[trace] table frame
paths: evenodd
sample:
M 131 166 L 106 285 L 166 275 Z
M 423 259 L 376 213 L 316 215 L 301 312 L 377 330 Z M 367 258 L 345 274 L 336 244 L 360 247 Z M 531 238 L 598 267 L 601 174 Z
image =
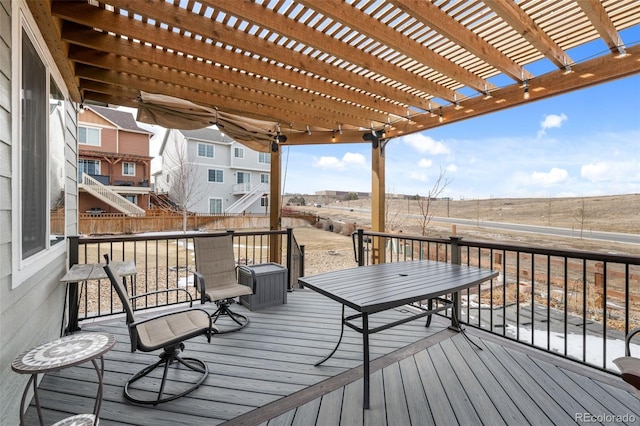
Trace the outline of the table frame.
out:
M 96 422 L 98 421 L 99 413 L 101 406 L 103 391 L 104 359 L 104 354 L 110 350 L 115 344 L 116 340 L 115 336 L 109 333 L 86 333 L 72 336 L 66 336 L 45 344 L 40 345 L 18 355 L 12 363 L 12 371 L 21 374 L 30 374 L 21 399 L 19 418 L 21 426 L 26 425 L 24 417 L 26 400 L 30 386 L 33 386 L 33 394 L 40 424 L 44 425 L 41 407 L 38 394 L 38 375 L 62 370 L 90 361 L 93 365 L 98 377 L 98 388 L 93 413 Z M 106 338 L 106 342 L 100 346 L 90 348 L 80 355 L 76 352 L 66 358 L 63 354 L 59 360 L 54 359 L 48 362 L 40 361 L 42 365 L 34 364 L 25 364 L 24 359 L 28 358 L 40 360 L 40 352 L 49 350 L 57 345 L 72 344 L 74 340 L 87 340 L 87 336 L 92 340 L 97 336 Z M 101 360 L 98 366 L 97 359 Z
M 71 334 L 82 329 L 78 325 L 78 317 L 80 302 L 78 287 L 78 283 L 82 282 L 86 284 L 90 280 L 109 280 L 104 270 L 104 263 L 97 263 L 95 264 L 74 264 L 64 276 L 60 280 L 60 282 L 66 284 L 64 306 L 62 316 L 61 330 L 60 335 Z M 125 287 L 127 277 L 131 278 L 132 291 L 131 295 L 135 295 L 135 278 L 137 271 L 134 261 L 114 261 L 109 264 L 117 276 L 121 276 L 125 281 Z M 64 318 L 66 313 L 67 301 L 68 296 L 69 314 L 69 320 L 66 329 L 64 327 Z
M 459 291 L 472 287 L 497 276 L 499 272 L 480 268 L 426 260 L 411 261 L 370 265 L 299 278 L 301 284 L 342 304 L 342 316 L 340 337 L 334 350 L 315 365 L 320 365 L 334 355 L 341 342 L 345 325 L 363 335 L 363 408 L 369 409 L 370 365 L 369 340 L 370 335 L 422 317 L 428 316 L 425 326 L 429 326 L 432 314 L 448 309 L 453 309 L 451 319 L 451 328 L 457 331 L 462 331 L 458 322 L 459 300 Z M 373 328 L 369 328 L 369 315 L 419 301 L 428 301 L 427 308 L 416 306 L 421 312 L 405 318 Z M 345 306 L 354 309 L 357 313 L 353 315 L 345 316 Z M 360 318 L 363 325 L 359 326 L 352 322 Z M 433 301 L 441 303 L 434 308 Z M 444 296 L 453 295 L 450 299 Z

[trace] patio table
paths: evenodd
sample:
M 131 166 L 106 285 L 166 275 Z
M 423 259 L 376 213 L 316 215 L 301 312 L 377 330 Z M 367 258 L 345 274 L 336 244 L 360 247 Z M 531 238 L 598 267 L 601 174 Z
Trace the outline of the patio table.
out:
M 410 261 L 370 265 L 324 273 L 308 277 L 299 278 L 300 284 L 342 304 L 342 320 L 340 337 L 334 350 L 315 365 L 319 365 L 327 360 L 336 352 L 341 341 L 345 325 L 363 335 L 363 363 L 364 371 L 363 408 L 369 408 L 369 335 L 421 317 L 428 316 L 427 327 L 432 314 L 452 307 L 451 328 L 460 331 L 457 312 L 459 307 L 459 291 L 469 288 L 496 277 L 499 272 L 480 268 L 427 260 Z M 373 328 L 369 328 L 369 315 L 420 301 L 428 301 L 428 308 L 420 306 L 417 314 Z M 345 317 L 345 306 L 355 310 L 357 314 Z M 437 307 L 433 309 L 433 301 L 438 301 Z M 361 325 L 352 322 L 361 319 Z
M 104 263 L 96 263 L 94 264 L 75 264 L 69 270 L 60 280 L 60 282 L 66 284 L 65 298 L 61 328 L 64 327 L 64 319 L 67 302 L 67 295 L 68 293 L 69 319 L 66 332 L 69 334 L 80 330 L 78 323 L 79 301 L 78 294 L 77 283 L 92 280 L 107 280 L 108 278 L 104 270 Z M 124 278 L 126 287 L 126 278 L 131 277 L 132 295 L 135 295 L 135 277 L 137 273 L 136 265 L 134 261 L 114 261 L 110 263 L 112 269 L 116 275 Z M 61 329 L 61 336 L 64 331 Z
M 24 413 L 29 387 L 33 386 L 33 395 L 40 424 L 44 424 L 38 393 L 38 375 L 57 371 L 91 361 L 98 376 L 98 388 L 92 414 L 81 414 L 72 416 L 58 422 L 53 426 L 68 425 L 97 425 L 103 392 L 104 356 L 114 345 L 116 340 L 115 336 L 109 333 L 82 333 L 71 336 L 66 336 L 35 347 L 16 356 L 11 365 L 14 372 L 21 374 L 29 374 L 30 376 L 22 396 L 20 408 L 20 426 L 25 425 Z M 96 360 L 100 359 L 100 367 Z

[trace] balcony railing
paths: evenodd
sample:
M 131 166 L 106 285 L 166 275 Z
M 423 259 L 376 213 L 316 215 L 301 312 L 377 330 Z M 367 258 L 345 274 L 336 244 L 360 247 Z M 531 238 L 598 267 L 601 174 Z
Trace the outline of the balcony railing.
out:
M 70 265 L 104 263 L 104 254 L 114 261 L 134 261 L 138 272 L 134 280 L 126 284 L 129 290 L 137 294 L 158 290 L 184 288 L 194 296 L 193 273 L 195 269 L 193 246 L 193 237 L 207 235 L 205 233 L 162 233 L 146 235 L 92 238 L 70 237 L 69 259 Z M 233 235 L 236 263 L 244 265 L 276 262 L 288 267 L 288 289 L 294 286 L 303 270 L 303 254 L 294 237 L 291 229 L 278 231 L 240 232 L 227 231 Z M 93 281 L 71 284 L 69 292 L 70 305 L 79 304 L 78 321 L 110 315 L 123 312 L 122 307 L 108 280 Z M 187 300 L 183 292 L 169 292 L 171 293 L 142 299 L 135 309 L 141 309 L 183 303 Z M 69 324 L 69 329 L 75 329 L 77 324 Z
M 378 262 L 399 262 L 417 259 L 428 259 L 493 269 L 501 272 L 497 279 L 464 292 L 461 296 L 463 321 L 469 325 L 579 362 L 603 370 L 615 370 L 611 360 L 624 354 L 623 344 L 624 336 L 632 329 L 640 325 L 640 257 L 570 250 L 560 250 L 535 247 L 472 241 L 455 237 L 444 239 L 419 237 L 359 231 L 353 235 L 354 252 L 359 266 L 371 263 L 373 258 Z

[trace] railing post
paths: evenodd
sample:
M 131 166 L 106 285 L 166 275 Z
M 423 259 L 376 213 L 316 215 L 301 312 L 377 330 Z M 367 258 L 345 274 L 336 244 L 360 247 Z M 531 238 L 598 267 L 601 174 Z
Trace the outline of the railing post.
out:
M 451 245 L 451 263 L 454 264 L 458 264 L 458 266 L 461 262 L 461 249 L 459 245 L 459 241 L 463 238 L 462 237 L 452 236 L 450 237 Z
M 362 229 L 358 229 L 357 233 L 358 237 L 357 254 L 358 252 L 358 266 L 363 266 L 365 265 L 364 258 L 364 230 Z
M 291 276 L 291 272 L 293 251 L 292 249 L 294 242 L 293 233 L 293 229 L 289 227 L 286 228 L 287 236 L 287 251 L 286 256 L 287 278 L 287 291 L 290 292 L 293 290 L 290 278 Z
M 454 304 L 453 308 L 451 329 L 460 330 L 459 320 L 461 317 L 462 312 L 460 300 L 460 292 L 456 292 L 452 295 Z M 451 246 L 451 264 L 461 265 L 461 248 L 459 245 L 459 241 L 463 238 L 456 236 L 450 236 Z

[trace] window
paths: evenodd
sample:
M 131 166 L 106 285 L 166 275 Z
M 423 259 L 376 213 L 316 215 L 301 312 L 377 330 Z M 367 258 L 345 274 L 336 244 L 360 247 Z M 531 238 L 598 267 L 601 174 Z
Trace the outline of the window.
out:
M 127 162 L 123 162 L 122 167 L 122 172 L 123 176 L 135 176 L 135 163 Z
M 78 162 L 78 175 L 79 175 L 78 179 L 80 183 L 82 179 L 81 174 L 85 173 L 91 176 L 95 176 L 100 175 L 100 160 L 94 160 L 80 159 Z
M 235 182 L 239 184 L 244 183 L 250 183 L 251 181 L 251 177 L 250 173 L 242 172 L 237 172 L 237 182 Z
M 235 147 L 234 150 L 234 157 L 237 158 L 244 158 L 244 149 L 239 147 Z
M 83 126 L 78 126 L 78 140 L 80 144 L 84 144 L 88 145 L 99 146 L 101 145 L 100 134 L 100 129 L 96 128 L 92 128 Z
M 220 198 L 210 198 L 209 201 L 209 213 L 212 214 L 221 214 L 223 213 L 222 208 L 222 199 Z
M 12 288 L 17 287 L 41 268 L 34 268 L 35 264 L 48 263 L 58 258 L 65 248 L 64 241 L 67 227 L 65 206 L 67 173 L 65 152 L 66 144 L 66 95 L 60 88 L 65 86 L 56 83 L 60 78 L 50 56 L 47 51 L 43 40 L 29 30 L 29 23 L 21 19 L 22 29 L 13 34 L 14 38 L 13 60 L 19 69 L 12 79 L 13 107 L 17 142 L 12 145 L 12 157 L 15 161 L 12 170 L 12 204 L 8 208 L 13 209 L 12 220 Z
M 268 198 L 266 197 L 261 197 L 260 200 L 260 206 L 263 207 L 268 207 Z
M 208 172 L 208 181 L 210 182 L 223 183 L 223 172 L 222 170 L 214 169 L 209 169 Z
M 260 182 L 268 184 L 269 182 L 269 174 L 260 174 Z
M 135 195 L 130 195 L 126 194 L 122 196 L 129 201 L 134 204 L 137 204 L 137 196 Z
M 265 164 L 269 164 L 271 163 L 271 159 L 270 154 L 262 152 L 259 152 L 258 155 L 258 162 L 261 163 Z
M 198 143 L 198 157 L 214 158 L 214 145 L 205 143 Z

